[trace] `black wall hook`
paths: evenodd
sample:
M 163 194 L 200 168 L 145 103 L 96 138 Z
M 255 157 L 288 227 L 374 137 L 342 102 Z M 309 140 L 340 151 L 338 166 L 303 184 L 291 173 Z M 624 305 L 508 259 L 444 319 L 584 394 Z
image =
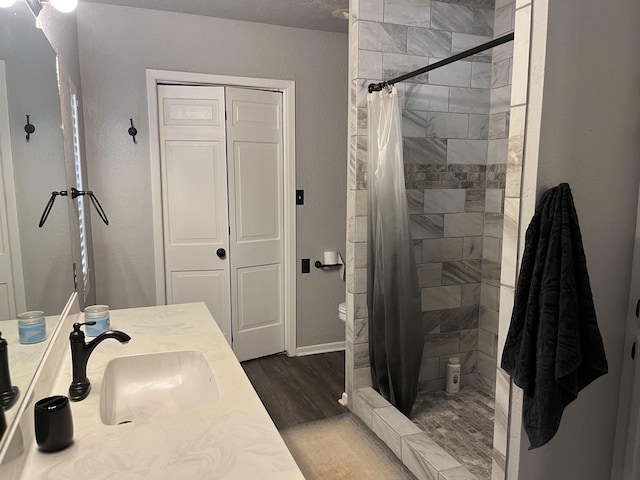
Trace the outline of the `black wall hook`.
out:
M 138 133 L 137 129 L 135 128 L 133 123 L 133 119 L 130 119 L 130 123 L 131 125 L 129 129 L 128 128 L 128 133 L 131 137 L 132 136 L 134 144 L 137 144 L 136 137 L 136 136 Z
M 35 131 L 35 126 L 30 123 L 30 115 L 26 115 L 27 122 L 23 130 L 27 133 L 26 138 L 27 142 L 30 141 L 30 137 Z

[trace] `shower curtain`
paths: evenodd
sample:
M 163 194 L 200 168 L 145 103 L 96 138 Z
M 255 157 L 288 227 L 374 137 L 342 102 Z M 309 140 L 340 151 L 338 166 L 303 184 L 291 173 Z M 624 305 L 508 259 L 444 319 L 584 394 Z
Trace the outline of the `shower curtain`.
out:
M 369 207 L 368 216 L 368 276 L 367 301 L 369 321 L 369 348 L 373 386 L 403 414 L 409 418 L 416 396 L 424 341 L 422 330 L 421 297 L 409 223 L 402 151 L 401 120 L 396 89 L 368 94 L 368 155 L 369 159 L 368 174 Z

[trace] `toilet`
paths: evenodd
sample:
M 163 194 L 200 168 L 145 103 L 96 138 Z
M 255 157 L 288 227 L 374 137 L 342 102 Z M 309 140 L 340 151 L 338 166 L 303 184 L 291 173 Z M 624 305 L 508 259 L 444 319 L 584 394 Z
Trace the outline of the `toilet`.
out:
M 338 316 L 341 321 L 346 322 L 346 302 L 343 302 L 339 304 L 338 309 Z

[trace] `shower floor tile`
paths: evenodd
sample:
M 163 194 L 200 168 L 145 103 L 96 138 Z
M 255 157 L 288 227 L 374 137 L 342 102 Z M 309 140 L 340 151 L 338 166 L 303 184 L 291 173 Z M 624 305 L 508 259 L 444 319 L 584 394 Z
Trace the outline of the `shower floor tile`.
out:
M 494 415 L 495 410 L 494 399 L 494 392 L 483 385 L 464 385 L 458 394 L 448 395 L 443 391 L 419 392 L 412 413 L 412 420 L 426 432 L 430 434 L 431 438 L 479 479 L 491 479 L 491 467 Z

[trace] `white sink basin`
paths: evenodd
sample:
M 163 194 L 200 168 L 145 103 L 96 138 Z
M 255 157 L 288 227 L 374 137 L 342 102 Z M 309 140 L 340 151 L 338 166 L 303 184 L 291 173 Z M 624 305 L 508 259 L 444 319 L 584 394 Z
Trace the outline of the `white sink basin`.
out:
M 177 414 L 190 409 L 206 407 L 220 398 L 220 392 L 214 375 L 208 362 L 200 351 L 177 351 L 120 357 L 112 360 L 108 363 L 104 373 L 100 403 L 100 411 L 102 422 L 107 425 L 115 425 L 123 423 L 148 423 L 154 418 Z

